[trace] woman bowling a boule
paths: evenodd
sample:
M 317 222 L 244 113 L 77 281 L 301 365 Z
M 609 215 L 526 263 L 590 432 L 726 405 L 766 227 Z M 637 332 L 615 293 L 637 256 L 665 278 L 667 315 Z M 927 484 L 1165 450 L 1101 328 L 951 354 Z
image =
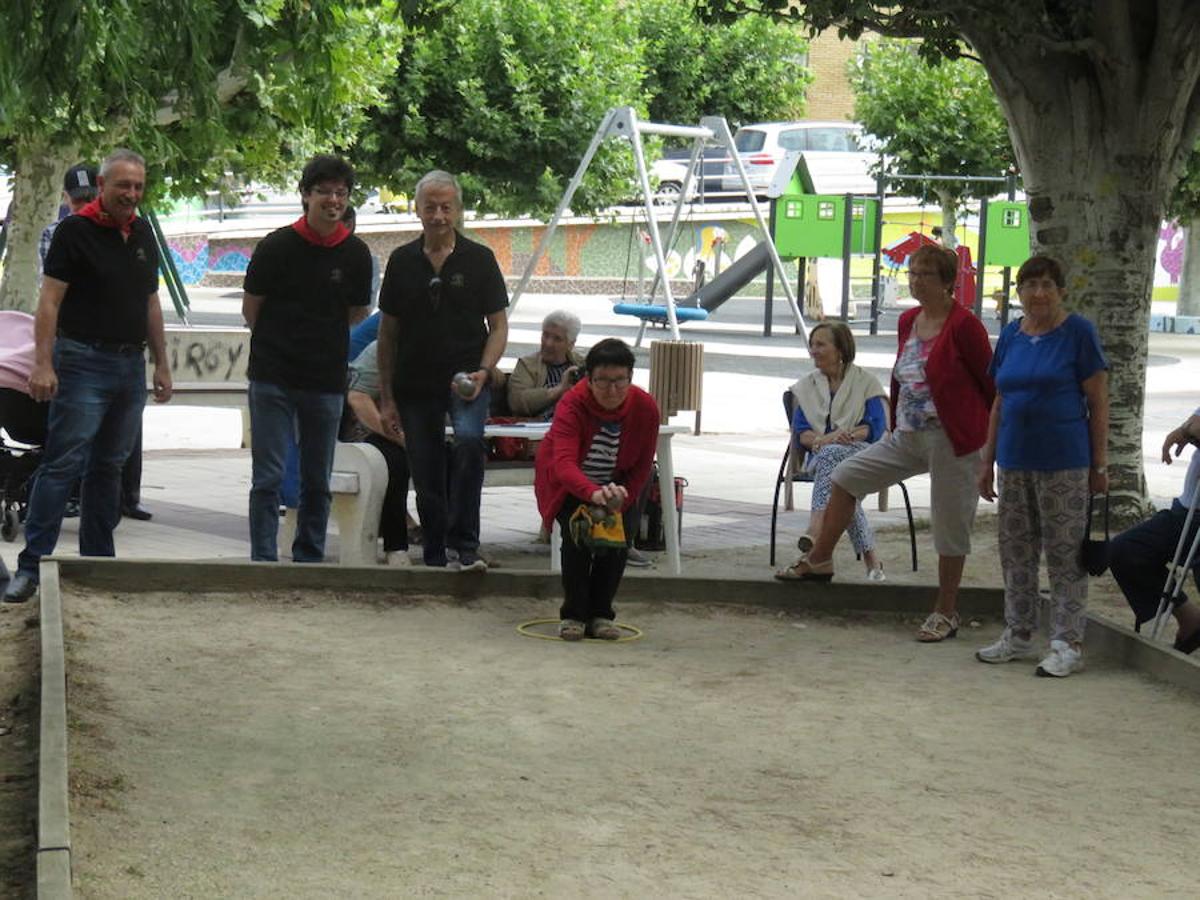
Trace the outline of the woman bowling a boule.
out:
M 629 346 L 619 339 L 607 339 L 597 343 L 585 357 L 586 376 L 560 399 L 548 434 L 541 443 L 536 460 L 535 491 L 542 522 L 548 530 L 557 519 L 562 533 L 561 563 L 564 600 L 560 610 L 559 636 L 570 642 L 588 637 L 614 641 L 622 634 L 614 621 L 613 601 L 624 572 L 631 530 L 625 528 L 626 518 L 649 478 L 658 436 L 659 414 L 654 398 L 631 383 L 636 358 Z

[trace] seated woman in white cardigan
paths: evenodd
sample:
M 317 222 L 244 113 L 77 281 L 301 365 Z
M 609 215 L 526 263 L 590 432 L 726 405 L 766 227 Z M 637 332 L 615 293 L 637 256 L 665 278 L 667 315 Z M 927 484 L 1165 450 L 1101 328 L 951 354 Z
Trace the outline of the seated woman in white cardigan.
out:
M 795 401 L 792 427 L 797 441 L 807 450 L 805 468 L 813 477 L 812 501 L 808 530 L 797 542 L 802 554 L 807 554 L 813 544 L 812 536 L 820 532 L 821 520 L 830 496 L 831 474 L 839 463 L 881 438 L 888 428 L 887 398 L 882 385 L 876 377 L 854 364 L 855 344 L 850 328 L 842 323 L 821 323 L 810 332 L 809 349 L 815 370 L 799 380 L 791 388 Z M 884 581 L 885 575 L 875 550 L 874 534 L 860 503 L 847 530 L 856 552 L 861 557 L 871 581 Z M 780 580 L 791 580 L 797 577 L 794 564 L 775 573 Z

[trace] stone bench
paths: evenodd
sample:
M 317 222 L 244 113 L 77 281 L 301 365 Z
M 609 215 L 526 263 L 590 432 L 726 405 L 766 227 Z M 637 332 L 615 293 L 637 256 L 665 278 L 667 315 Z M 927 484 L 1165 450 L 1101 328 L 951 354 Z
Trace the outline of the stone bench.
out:
M 351 566 L 376 565 L 380 518 L 388 483 L 387 465 L 382 453 L 369 443 L 337 443 L 330 483 L 332 498 L 330 516 L 337 523 L 340 541 L 339 564 Z M 281 551 L 288 553 L 295 534 L 296 511 L 289 508 L 280 523 L 279 544 Z

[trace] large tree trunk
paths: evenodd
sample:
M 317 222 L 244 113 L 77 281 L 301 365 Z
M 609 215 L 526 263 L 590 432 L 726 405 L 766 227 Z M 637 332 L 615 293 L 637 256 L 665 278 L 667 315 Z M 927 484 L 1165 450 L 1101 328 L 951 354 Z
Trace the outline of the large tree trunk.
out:
M 14 193 L 6 259 L 0 289 L 0 309 L 17 309 L 31 312 L 36 308 L 39 265 L 38 242 L 45 227 L 55 220 L 65 171 L 76 162 L 77 144 L 57 142 L 53 144 L 34 138 L 18 139 L 17 148 Z
M 1029 201 L 1032 250 L 1059 258 L 1067 271 L 1067 306 L 1096 322 L 1110 367 L 1109 471 L 1114 514 L 1125 520 L 1143 515 L 1148 507 L 1142 458 L 1142 434 L 1150 300 L 1158 234 L 1167 196 L 1200 130 L 1200 105 L 1193 102 L 1200 79 L 1200 57 L 1190 47 L 1200 36 L 1200 16 L 1193 6 L 1179 1 L 1137 5 L 1114 2 L 1098 5 L 1091 40 L 1057 46 L 1037 39 L 1012 41 L 964 22 L 963 30 L 984 61 L 1005 110 Z
M 942 218 L 942 242 L 945 247 L 953 250 L 958 244 L 956 231 L 957 225 L 957 212 L 958 198 L 954 192 L 947 190 L 937 190 Z
M 1200 219 L 1194 219 L 1184 224 L 1186 235 L 1182 270 L 1179 287 L 1179 297 L 1177 305 L 1177 316 L 1200 316 Z

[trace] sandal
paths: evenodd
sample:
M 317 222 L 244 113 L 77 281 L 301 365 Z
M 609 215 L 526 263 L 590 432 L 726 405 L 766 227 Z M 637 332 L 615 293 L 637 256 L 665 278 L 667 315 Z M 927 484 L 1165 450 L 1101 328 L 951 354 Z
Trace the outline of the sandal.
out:
M 579 641 L 583 639 L 585 635 L 585 626 L 583 622 L 569 619 L 564 619 L 560 621 L 558 633 L 561 639 L 565 641 Z
M 929 643 L 939 642 L 956 636 L 960 623 L 958 613 L 952 613 L 950 617 L 935 611 L 928 616 L 916 633 L 916 641 Z
M 806 557 L 802 557 L 790 566 L 777 571 L 774 576 L 777 580 L 786 581 L 814 581 L 827 582 L 833 580 L 834 570 L 832 559 L 816 563 L 812 562 Z
M 599 618 L 593 618 L 590 622 L 587 628 L 587 633 L 589 637 L 600 640 L 611 641 L 617 640 L 623 635 L 620 629 L 611 619 Z

